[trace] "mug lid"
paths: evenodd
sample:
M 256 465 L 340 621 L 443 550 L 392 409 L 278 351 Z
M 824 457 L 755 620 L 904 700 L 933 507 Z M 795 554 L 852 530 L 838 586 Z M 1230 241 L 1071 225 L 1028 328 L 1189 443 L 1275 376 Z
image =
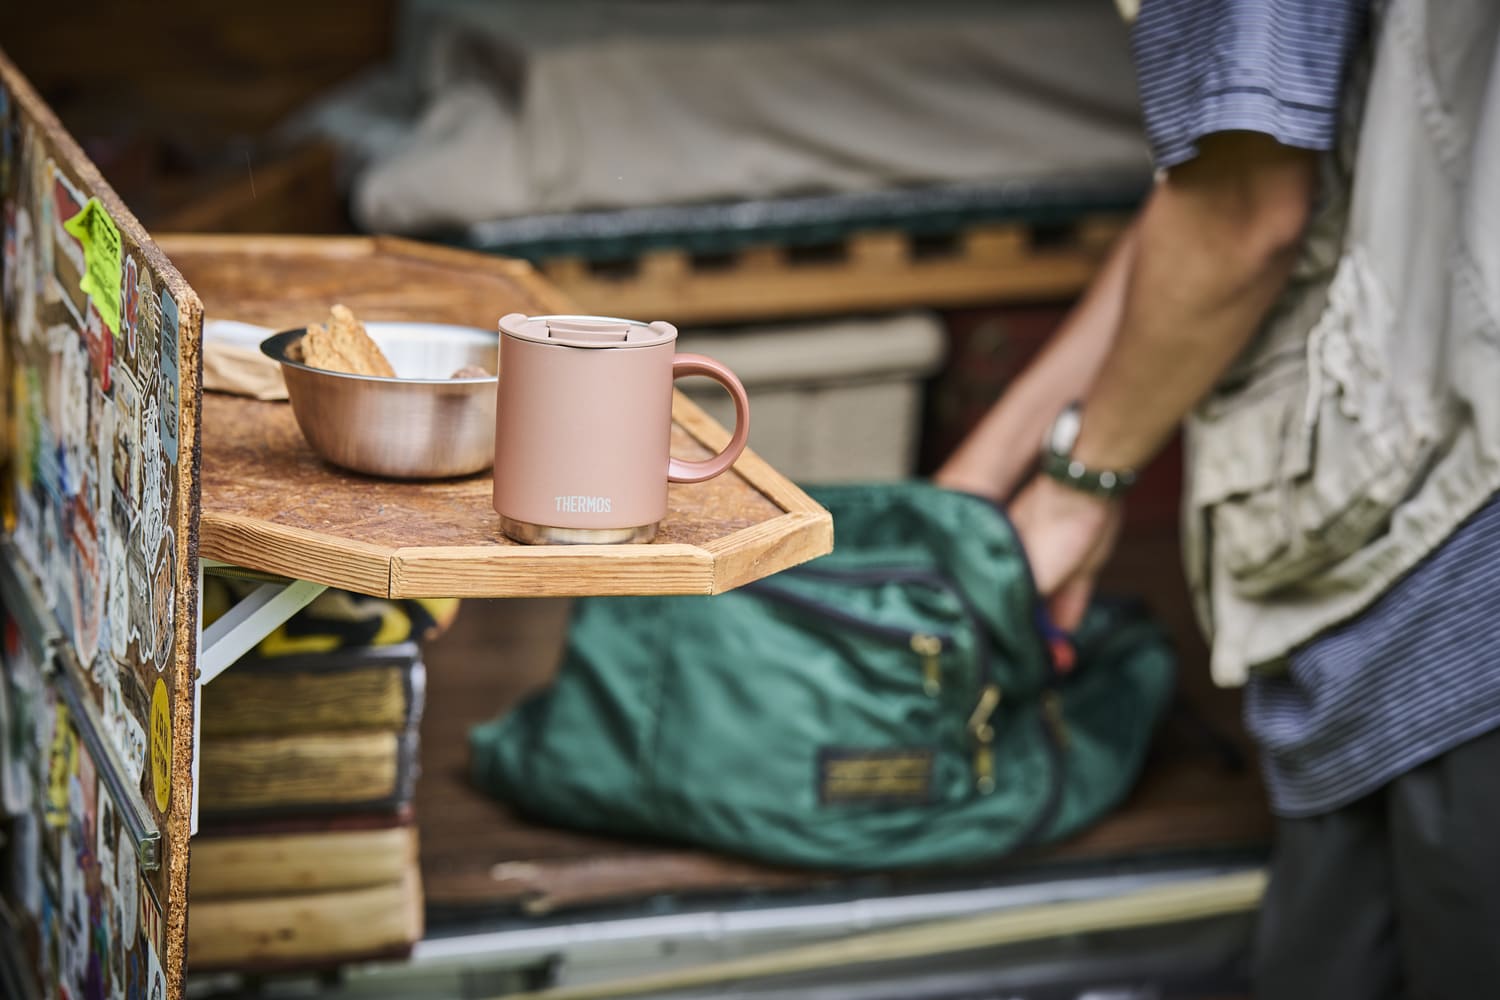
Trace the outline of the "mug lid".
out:
M 671 324 L 661 321 L 649 323 L 611 317 L 580 315 L 542 315 L 529 317 L 521 313 L 512 313 L 500 318 L 499 325 L 500 333 L 539 343 L 589 349 L 648 347 L 675 341 L 678 331 Z

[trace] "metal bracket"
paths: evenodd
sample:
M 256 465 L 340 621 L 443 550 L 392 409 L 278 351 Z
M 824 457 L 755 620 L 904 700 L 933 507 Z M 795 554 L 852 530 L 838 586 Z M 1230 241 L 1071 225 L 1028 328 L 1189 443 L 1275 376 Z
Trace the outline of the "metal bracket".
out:
M 192 801 L 191 832 L 196 835 L 199 825 L 199 804 L 202 698 L 204 687 L 220 675 L 271 633 L 327 589 L 325 585 L 303 580 L 264 582 L 199 634 L 192 760 Z M 200 628 L 202 620 L 201 600 L 205 570 L 216 569 L 226 565 L 202 559 L 199 566 Z
M 263 583 L 203 631 L 199 645 L 198 678 L 200 686 L 210 683 L 279 626 L 289 619 L 327 589 L 325 585 L 303 580 L 293 580 L 286 583 Z

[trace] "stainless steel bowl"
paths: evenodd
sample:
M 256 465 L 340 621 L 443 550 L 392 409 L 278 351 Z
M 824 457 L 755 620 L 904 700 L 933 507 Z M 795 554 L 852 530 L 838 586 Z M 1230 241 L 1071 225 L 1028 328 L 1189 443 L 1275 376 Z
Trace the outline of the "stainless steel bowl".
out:
M 403 479 L 447 478 L 477 473 L 493 465 L 497 377 L 454 379 L 447 376 L 467 365 L 478 365 L 491 372 L 498 372 L 498 333 L 475 328 L 423 323 L 368 322 L 365 327 L 397 372 L 398 378 L 352 375 L 314 368 L 286 358 L 286 350 L 305 333 L 305 328 L 281 332 L 261 342 L 261 351 L 280 364 L 295 418 L 311 448 L 327 461 L 358 472 Z

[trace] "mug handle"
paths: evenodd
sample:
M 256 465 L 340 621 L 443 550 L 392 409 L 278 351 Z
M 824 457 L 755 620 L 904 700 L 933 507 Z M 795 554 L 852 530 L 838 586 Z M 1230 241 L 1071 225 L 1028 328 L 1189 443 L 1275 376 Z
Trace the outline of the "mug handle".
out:
M 688 461 L 669 457 L 668 481 L 678 483 L 699 483 L 715 477 L 728 470 L 740 456 L 747 443 L 749 431 L 749 403 L 747 394 L 739 378 L 721 363 L 702 355 L 678 352 L 673 358 L 672 371 L 673 379 L 695 375 L 706 376 L 716 381 L 729 392 L 735 406 L 735 424 L 733 433 L 727 445 L 714 458 L 698 461 Z

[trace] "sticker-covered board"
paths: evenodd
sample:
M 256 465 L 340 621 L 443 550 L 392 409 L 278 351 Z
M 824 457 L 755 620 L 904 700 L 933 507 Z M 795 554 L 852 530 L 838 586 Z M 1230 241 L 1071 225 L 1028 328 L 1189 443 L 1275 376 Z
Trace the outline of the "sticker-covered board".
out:
M 5 809 L 15 820 L 21 854 L 38 861 L 31 881 L 22 881 L 13 907 L 27 921 L 37 984 L 44 997 L 180 995 L 184 945 L 197 616 L 198 419 L 202 307 L 197 298 L 14 67 L 0 54 L 0 214 L 4 234 L 0 271 L 0 339 L 6 422 L 3 495 L 8 571 L 22 578 L 58 637 L 42 663 L 26 652 L 24 615 L 9 615 L 5 660 L 8 703 Z

